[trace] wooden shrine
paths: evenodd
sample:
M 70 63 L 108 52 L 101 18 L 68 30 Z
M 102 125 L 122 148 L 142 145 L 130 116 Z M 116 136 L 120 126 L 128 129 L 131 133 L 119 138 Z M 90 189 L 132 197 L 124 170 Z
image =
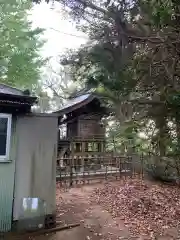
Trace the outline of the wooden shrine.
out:
M 100 158 L 104 155 L 105 149 L 105 127 L 102 121 L 103 118 L 106 114 L 106 109 L 102 105 L 100 99 L 96 96 L 92 94 L 85 94 L 69 100 L 63 108 L 56 112 L 59 116 L 59 123 L 58 146 L 58 157 L 57 164 L 63 168 L 65 164 L 66 165 L 73 165 L 76 170 L 80 169 L 84 170 L 84 167 L 92 167 L 93 165 L 97 167 L 100 162 Z

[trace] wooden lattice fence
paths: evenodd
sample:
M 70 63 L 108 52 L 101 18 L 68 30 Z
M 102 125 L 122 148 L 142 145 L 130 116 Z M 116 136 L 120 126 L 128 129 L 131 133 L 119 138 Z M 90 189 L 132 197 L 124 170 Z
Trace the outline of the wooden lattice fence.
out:
M 57 167 L 57 181 L 59 181 L 61 185 L 71 186 L 79 184 L 84 184 L 99 180 L 117 180 L 122 178 L 131 177 L 129 178 L 138 177 L 143 177 L 144 172 L 143 161 L 142 157 L 132 156 L 95 156 L 89 155 L 87 156 L 75 156 L 72 158 L 64 158 L 60 160 L 60 164 Z

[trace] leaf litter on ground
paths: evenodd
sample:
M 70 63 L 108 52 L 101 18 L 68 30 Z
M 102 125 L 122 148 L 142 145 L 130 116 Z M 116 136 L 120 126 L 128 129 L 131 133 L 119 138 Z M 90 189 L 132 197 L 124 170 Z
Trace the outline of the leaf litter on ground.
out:
M 100 205 L 110 213 L 114 218 L 124 220 L 124 223 L 128 228 L 132 235 L 138 235 L 159 236 L 164 235 L 165 231 L 173 227 L 178 227 L 180 220 L 180 188 L 177 186 L 172 186 L 163 184 L 146 182 L 138 179 L 126 180 L 118 184 L 118 186 L 113 184 L 106 184 L 101 188 L 96 188 L 91 196 L 90 200 L 94 201 Z

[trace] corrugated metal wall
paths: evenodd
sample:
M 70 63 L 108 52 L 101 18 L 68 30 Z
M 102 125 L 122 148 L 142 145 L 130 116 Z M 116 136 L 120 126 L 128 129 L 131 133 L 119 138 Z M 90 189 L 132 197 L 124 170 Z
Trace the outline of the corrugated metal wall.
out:
M 10 159 L 8 159 L 12 161 L 6 163 L 0 162 L 0 232 L 5 232 L 11 230 L 12 218 L 12 209 L 13 201 L 14 181 L 15 166 L 16 150 L 16 136 L 15 119 L 13 119 L 12 130 L 11 140 L 11 144 Z
M 48 116 L 28 116 L 22 117 L 17 120 L 18 143 L 17 152 L 16 168 L 15 187 L 14 215 L 14 220 L 19 220 L 19 212 L 21 200 L 24 197 L 38 197 L 46 201 L 47 205 L 47 214 L 51 214 L 55 212 L 56 205 L 55 204 L 56 175 L 56 160 L 57 142 L 58 122 L 57 118 Z

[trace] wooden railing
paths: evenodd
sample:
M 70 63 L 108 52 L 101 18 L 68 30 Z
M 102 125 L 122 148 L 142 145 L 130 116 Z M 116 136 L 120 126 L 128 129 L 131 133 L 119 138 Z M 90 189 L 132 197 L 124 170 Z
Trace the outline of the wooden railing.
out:
M 86 141 L 91 141 L 89 142 L 93 141 L 102 140 L 100 141 L 105 141 L 105 135 L 103 134 L 98 134 L 96 135 L 89 135 L 86 137 L 78 136 L 74 136 L 68 137 L 68 136 L 64 138 L 60 138 L 59 141 L 69 141 L 74 142 L 81 141 L 79 142 Z
M 143 165 L 137 161 L 135 162 L 132 157 L 126 157 L 122 156 L 116 157 L 94 156 L 73 156 L 75 157 L 61 159 L 59 164 L 57 167 L 57 180 L 70 186 L 77 183 L 83 183 L 88 182 L 93 180 L 108 179 L 118 179 L 122 177 L 131 177 L 138 176 L 142 177 L 144 172 L 143 169 Z

